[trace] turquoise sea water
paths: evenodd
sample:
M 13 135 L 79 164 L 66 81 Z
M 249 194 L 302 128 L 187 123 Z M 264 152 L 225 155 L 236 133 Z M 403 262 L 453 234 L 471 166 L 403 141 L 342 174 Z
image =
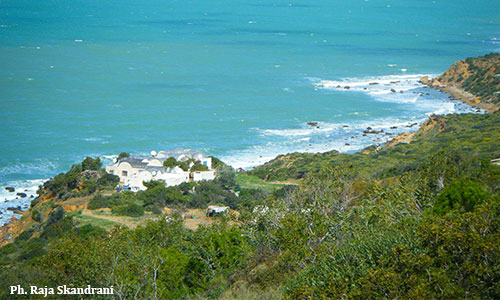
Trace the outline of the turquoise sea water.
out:
M 404 126 L 425 119 L 428 114 L 453 112 L 458 109 L 442 94 L 424 89 L 416 83 L 420 74 L 439 74 L 456 60 L 500 50 L 500 0 L 391 1 L 384 0 L 322 1 L 163 1 L 97 0 L 67 1 L 0 0 L 0 181 L 2 185 L 33 185 L 25 180 L 44 179 L 64 171 L 86 156 L 107 156 L 126 151 L 136 154 L 180 147 L 198 149 L 220 157 L 237 167 L 250 167 L 280 154 L 295 151 L 357 150 L 371 143 L 384 141 L 387 137 L 363 137 L 360 132 L 368 126 L 386 129 L 398 125 L 391 133 L 417 129 Z M 308 121 L 318 121 L 320 129 L 307 126 Z M 383 84 L 368 85 L 375 80 Z

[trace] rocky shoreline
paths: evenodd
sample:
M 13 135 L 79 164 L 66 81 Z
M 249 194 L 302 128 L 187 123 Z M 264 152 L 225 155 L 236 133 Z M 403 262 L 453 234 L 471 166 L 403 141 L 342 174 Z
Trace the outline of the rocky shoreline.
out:
M 495 112 L 499 107 L 491 103 L 482 101 L 480 98 L 456 86 L 448 84 L 442 82 L 437 78 L 428 79 L 430 78 L 427 76 L 425 76 L 420 79 L 420 83 L 421 83 L 429 87 L 451 95 L 453 98 L 466 104 L 483 110 L 489 113 Z

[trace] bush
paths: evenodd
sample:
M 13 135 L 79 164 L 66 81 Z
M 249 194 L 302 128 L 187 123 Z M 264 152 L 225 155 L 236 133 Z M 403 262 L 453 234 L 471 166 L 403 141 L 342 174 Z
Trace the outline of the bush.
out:
M 32 219 L 37 222 L 41 222 L 43 219 L 42 215 L 39 211 L 38 209 L 33 209 L 32 212 Z
M 460 179 L 455 181 L 450 185 L 444 188 L 442 192 L 436 197 L 433 208 L 434 212 L 440 215 L 443 215 L 452 210 L 457 210 L 469 212 L 473 210 L 475 206 L 481 203 L 490 196 L 486 189 L 479 183 L 466 179 Z
M 154 205 L 161 207 L 168 205 L 181 205 L 185 204 L 189 201 L 189 197 L 184 195 L 182 191 L 177 187 L 166 187 L 164 181 L 153 181 L 149 182 L 144 183 L 148 190 L 137 193 L 137 199 L 142 200 L 145 206 Z
M 48 226 L 44 227 L 44 230 L 40 236 L 40 238 L 45 239 L 58 238 L 69 232 L 74 228 L 71 217 L 66 217 L 61 220 Z
M 221 169 L 229 166 L 226 165 L 226 164 L 217 158 L 213 156 L 210 156 L 210 157 L 212 160 L 212 169 Z
M 58 205 L 54 210 L 50 212 L 47 220 L 45 224 L 45 228 L 49 227 L 49 226 L 58 222 L 62 220 L 64 217 L 65 212 L 62 206 Z
M 110 187 L 114 188 L 119 182 L 119 176 L 111 174 L 105 173 L 97 180 L 97 184 L 101 187 Z
M 153 214 L 157 215 L 161 215 L 162 213 L 162 211 L 159 206 L 155 205 L 153 205 L 151 211 Z
M 80 195 L 84 196 L 89 195 L 93 193 L 98 190 L 98 185 L 96 181 L 90 180 L 84 180 L 82 183 L 82 190 L 80 191 Z
M 193 166 L 192 166 L 190 170 L 191 172 L 202 171 L 208 171 L 208 167 L 204 165 L 199 161 L 195 161 Z
M 40 201 L 40 199 L 41 198 L 37 197 L 35 199 L 31 201 L 30 206 L 30 208 L 32 208 L 37 205 Z
M 134 202 L 136 199 L 134 192 L 127 191 L 118 194 L 114 194 L 110 196 L 104 196 L 100 194 L 95 195 L 92 199 L 89 200 L 87 207 L 92 210 L 103 208 L 109 208 L 113 206 L 123 205 Z
M 10 243 L 0 248 L 0 257 L 3 256 L 11 254 L 17 251 L 17 247 L 15 243 Z
M 177 162 L 175 158 L 174 157 L 170 157 L 168 158 L 163 162 L 163 166 L 165 167 L 172 168 L 176 166 L 177 164 Z
M 126 152 L 123 152 L 118 155 L 118 160 L 122 159 L 123 158 L 127 158 L 131 155 L 130 154 Z
M 98 170 L 102 167 L 102 163 L 99 157 L 95 159 L 93 159 L 89 157 L 88 157 L 84 159 L 81 164 L 82 168 L 83 171 L 88 170 Z
M 233 169 L 229 167 L 225 167 L 220 170 L 215 182 L 227 190 L 239 190 L 240 188 L 238 184 L 236 182 L 236 175 Z
M 100 227 L 91 225 L 92 224 L 86 224 L 78 229 L 78 231 L 79 235 L 86 239 L 87 238 L 94 237 L 98 237 L 103 236 L 106 232 L 106 230 Z
M 135 217 L 139 217 L 144 215 L 144 209 L 143 207 L 139 205 L 134 203 L 130 203 L 130 204 L 114 206 L 112 208 L 112 213 L 115 214 L 125 216 Z
M 33 233 L 35 232 L 34 229 L 30 228 L 22 232 L 15 240 L 16 242 L 28 240 L 32 237 Z

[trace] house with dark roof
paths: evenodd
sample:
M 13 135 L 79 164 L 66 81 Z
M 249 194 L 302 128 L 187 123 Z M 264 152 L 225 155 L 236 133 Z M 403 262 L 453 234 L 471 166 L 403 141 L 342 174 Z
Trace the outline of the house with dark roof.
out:
M 133 156 L 117 159 L 112 165 L 106 166 L 106 172 L 119 176 L 121 186 L 133 191 L 144 190 L 146 189 L 143 183 L 154 180 L 163 180 L 167 186 L 173 186 L 178 185 L 184 182 L 208 180 L 215 180 L 215 170 L 212 170 L 212 159 L 206 156 L 201 152 L 188 149 L 176 149 L 168 151 L 151 152 L 151 156 Z M 176 165 L 169 167 L 164 166 L 164 161 L 170 158 L 174 158 L 176 162 L 185 162 L 188 168 L 187 171 Z M 206 167 L 204 171 L 191 171 L 192 167 L 196 162 Z

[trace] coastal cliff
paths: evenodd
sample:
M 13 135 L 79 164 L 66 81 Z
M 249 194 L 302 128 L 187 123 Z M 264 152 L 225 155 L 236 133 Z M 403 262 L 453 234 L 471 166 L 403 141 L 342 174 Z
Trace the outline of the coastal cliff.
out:
M 458 61 L 449 68 L 441 75 L 430 80 L 427 75 L 421 79 L 421 83 L 450 94 L 457 99 L 469 105 L 480 108 L 488 112 L 492 112 L 498 110 L 500 106 L 500 53 L 492 53 L 487 55 Z

